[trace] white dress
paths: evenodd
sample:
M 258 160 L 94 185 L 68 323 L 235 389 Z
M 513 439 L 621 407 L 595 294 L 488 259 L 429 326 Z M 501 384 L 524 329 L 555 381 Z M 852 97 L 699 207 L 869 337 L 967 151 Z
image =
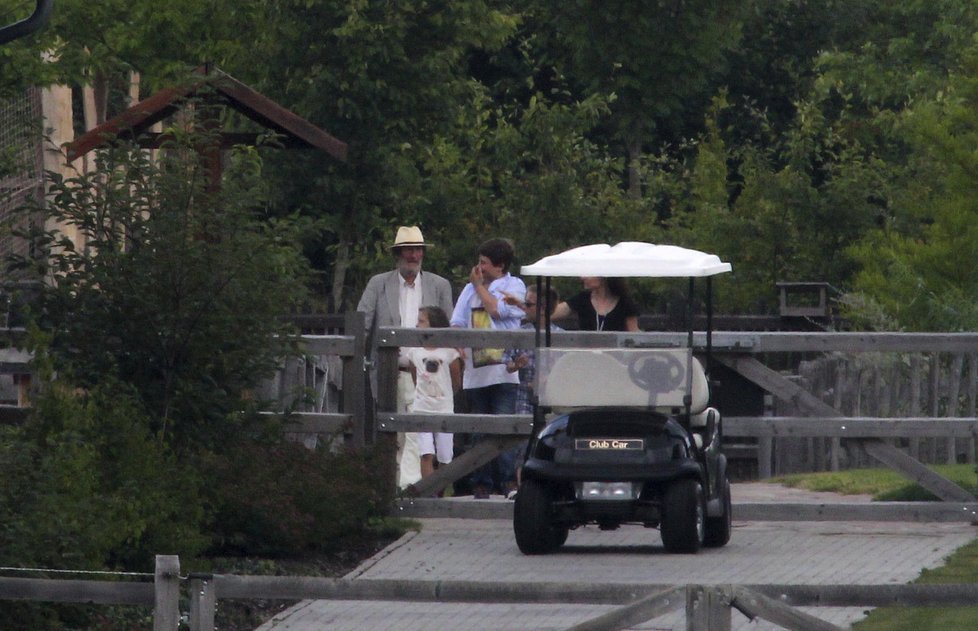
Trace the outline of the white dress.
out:
M 452 362 L 459 358 L 459 352 L 452 348 L 412 348 L 407 350 L 407 358 L 415 368 L 416 381 L 414 397 L 410 410 L 413 413 L 453 414 L 454 410 L 454 396 L 450 366 Z M 421 455 L 435 454 L 440 463 L 451 462 L 453 455 L 453 437 L 451 433 L 418 432 L 419 450 Z

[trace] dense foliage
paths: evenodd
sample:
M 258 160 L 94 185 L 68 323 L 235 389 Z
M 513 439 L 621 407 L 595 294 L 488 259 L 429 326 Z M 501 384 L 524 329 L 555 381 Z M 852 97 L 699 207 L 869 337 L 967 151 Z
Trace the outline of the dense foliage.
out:
M 322 274 L 329 307 L 340 312 L 355 303 L 368 276 L 391 266 L 387 245 L 396 225 L 418 223 L 432 243 L 425 266 L 463 283 L 478 243 L 491 235 L 514 238 L 518 264 L 581 242 L 636 240 L 672 243 L 716 252 L 734 265 L 731 277 L 718 284 L 720 312 L 770 313 L 777 309 L 777 281 L 827 281 L 856 326 L 916 330 L 966 330 L 978 325 L 976 259 L 978 87 L 978 7 L 964 0 L 700 0 L 608 2 L 533 0 L 423 0 L 395 3 L 360 0 L 108 1 L 59 0 L 48 28 L 0 48 L 0 90 L 5 94 L 53 82 L 95 85 L 109 116 L 126 107 L 127 73 L 139 73 L 145 94 L 180 80 L 188 70 L 208 60 L 349 144 L 351 157 L 344 163 L 314 152 L 238 148 L 218 190 L 181 137 L 159 163 L 133 151 L 106 152 L 93 176 L 51 180 L 52 205 L 39 210 L 85 237 L 80 248 L 47 228 L 25 236 L 50 257 L 20 261 L 22 267 L 51 280 L 34 311 L 34 351 L 63 387 L 44 391 L 28 426 L 3 431 L 0 476 L 16 479 L 0 491 L 0 513 L 20 544 L 0 547 L 13 563 L 44 552 L 26 526 L 62 494 L 66 521 L 81 497 L 94 496 L 105 511 L 57 530 L 66 541 L 87 539 L 78 554 L 107 566 L 141 564 L 151 549 L 179 539 L 190 554 L 213 547 L 280 551 L 313 544 L 320 502 L 351 510 L 343 501 L 318 495 L 329 466 L 364 471 L 343 452 L 301 453 L 269 439 L 278 433 L 252 414 L 262 403 L 243 396 L 292 347 L 276 316 L 303 300 L 310 266 Z M 249 497 L 227 463 L 263 461 L 301 460 L 315 505 L 283 489 Z M 121 507 L 120 483 L 139 475 L 154 515 L 141 501 Z M 645 311 L 668 308 L 669 296 L 654 286 L 637 287 Z M 0 22 L 26 18 L 31 2 L 0 0 Z M 284 476 L 250 466 L 239 469 L 264 490 Z M 191 488 L 202 497 L 175 523 L 174 506 Z M 376 500 L 380 495 L 351 481 L 344 491 Z M 274 512 L 295 517 L 288 528 L 264 519 Z M 138 453 L 107 466 L 104 453 Z M 228 494 L 208 495 L 211 475 Z
M 297 336 L 282 316 L 307 299 L 309 266 L 299 247 L 308 220 L 268 216 L 261 158 L 253 147 L 231 151 L 220 174 L 209 171 L 206 149 L 213 136 L 169 130 L 169 138 L 152 157 L 131 145 L 100 151 L 97 169 L 70 179 L 51 174 L 49 204 L 21 209 L 33 222 L 10 218 L 33 255 L 8 261 L 10 271 L 37 282 L 28 310 L 28 335 L 37 387 L 25 422 L 0 428 L 0 566 L 11 567 L 152 572 L 155 554 L 178 554 L 185 569 L 206 568 L 206 557 L 216 554 L 292 555 L 331 548 L 381 514 L 391 493 L 371 451 L 353 452 L 326 443 L 315 449 L 287 441 L 281 418 L 258 414 L 265 404 L 253 395 L 286 356 L 297 355 Z M 87 614 L 80 610 L 0 602 L 0 620 L 14 620 L 14 628 L 84 628 Z

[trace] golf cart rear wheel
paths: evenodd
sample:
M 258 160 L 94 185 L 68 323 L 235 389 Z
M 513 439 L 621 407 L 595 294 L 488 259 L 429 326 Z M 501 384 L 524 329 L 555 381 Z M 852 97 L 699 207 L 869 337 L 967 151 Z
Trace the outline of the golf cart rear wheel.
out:
M 554 525 L 552 517 L 552 506 L 553 496 L 549 486 L 534 480 L 524 480 L 521 485 L 515 499 L 514 512 L 514 532 L 517 544 L 521 552 L 528 555 L 544 554 L 554 551 L 565 542 L 568 534 L 568 528 Z
M 729 480 L 725 478 L 722 480 L 721 495 L 721 502 L 723 510 L 723 514 L 716 517 L 709 517 L 706 519 L 705 530 L 704 545 L 708 547 L 720 547 L 726 545 L 730 540 L 732 528 L 732 511 L 731 488 Z
M 675 482 L 667 488 L 664 499 L 663 515 L 660 527 L 660 533 L 665 549 L 674 553 L 696 553 L 702 545 L 705 533 L 705 505 L 702 487 L 698 480 L 683 479 Z

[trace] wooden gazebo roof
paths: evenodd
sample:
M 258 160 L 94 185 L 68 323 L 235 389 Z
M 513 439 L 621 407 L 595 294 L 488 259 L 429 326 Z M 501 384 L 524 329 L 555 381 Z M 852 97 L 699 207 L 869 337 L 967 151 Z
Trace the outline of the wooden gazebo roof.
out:
M 207 64 L 196 69 L 193 74 L 200 77 L 184 85 L 164 89 L 132 106 L 127 110 L 78 137 L 66 146 L 68 160 L 72 161 L 117 139 L 138 139 L 141 145 L 150 148 L 159 146 L 160 136 L 149 131 L 152 126 L 174 114 L 186 100 L 207 89 L 201 96 L 221 103 L 237 111 L 257 123 L 282 135 L 284 145 L 321 149 L 338 160 L 346 161 L 348 147 L 345 143 L 215 67 Z M 223 132 L 222 145 L 254 143 L 257 134 Z

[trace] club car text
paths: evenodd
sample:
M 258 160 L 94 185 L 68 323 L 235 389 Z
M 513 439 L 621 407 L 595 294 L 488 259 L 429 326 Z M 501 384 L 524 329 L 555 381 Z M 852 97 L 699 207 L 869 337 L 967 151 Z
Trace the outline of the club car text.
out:
M 579 450 L 640 450 L 644 449 L 644 441 L 641 439 L 606 439 L 592 438 L 590 439 L 577 439 L 575 448 Z

